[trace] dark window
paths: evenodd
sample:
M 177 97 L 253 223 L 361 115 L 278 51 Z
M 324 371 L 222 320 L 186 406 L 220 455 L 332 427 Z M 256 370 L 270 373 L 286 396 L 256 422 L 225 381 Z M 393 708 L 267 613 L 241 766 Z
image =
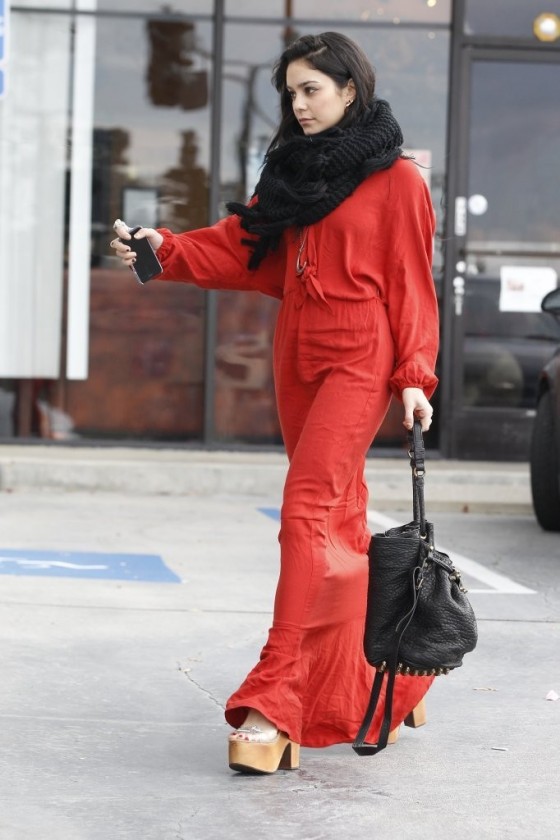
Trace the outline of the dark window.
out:
M 558 3 L 548 3 L 544 0 L 466 0 L 466 8 L 464 29 L 467 35 L 493 35 L 505 37 L 516 37 L 536 40 L 533 30 L 534 21 L 540 15 L 554 10 L 558 11 Z

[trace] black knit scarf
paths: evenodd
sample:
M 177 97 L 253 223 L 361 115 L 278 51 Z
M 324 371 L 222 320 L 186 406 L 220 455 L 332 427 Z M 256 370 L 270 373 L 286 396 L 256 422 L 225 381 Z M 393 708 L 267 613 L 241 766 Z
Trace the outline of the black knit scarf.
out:
M 259 201 L 251 207 L 235 202 L 226 204 L 229 211 L 240 216 L 243 229 L 257 238 L 241 240 L 252 250 L 248 264 L 250 269 L 257 268 L 266 255 L 277 248 L 284 230 L 292 226 L 303 227 L 318 222 L 338 206 L 372 172 L 388 168 L 401 154 L 402 132 L 386 100 L 374 99 L 370 106 L 359 119 L 347 128 L 335 127 L 316 135 L 294 137 L 268 154 L 255 192 Z

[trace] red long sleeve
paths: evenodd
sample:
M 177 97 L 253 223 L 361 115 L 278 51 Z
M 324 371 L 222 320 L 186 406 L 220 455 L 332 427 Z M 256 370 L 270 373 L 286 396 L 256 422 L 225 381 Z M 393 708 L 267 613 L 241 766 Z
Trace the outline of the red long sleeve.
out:
M 240 240 L 248 235 L 241 229 L 238 217 L 230 216 L 212 226 L 185 233 L 175 234 L 165 228 L 159 230 L 164 240 L 157 253 L 165 271 L 157 279 L 192 283 L 206 289 L 259 291 L 274 298 L 282 298 L 285 256 L 283 246 L 269 256 L 256 271 L 247 268 L 250 251 Z
M 400 398 L 404 387 L 419 387 L 429 399 L 436 388 L 438 380 L 434 373 L 439 341 L 439 327 L 437 299 L 431 270 L 435 217 L 428 189 L 414 165 L 399 168 L 399 177 L 391 178 L 388 202 L 391 209 L 391 221 L 389 226 L 385 286 L 389 319 L 395 344 L 396 367 L 390 382 L 393 393 Z

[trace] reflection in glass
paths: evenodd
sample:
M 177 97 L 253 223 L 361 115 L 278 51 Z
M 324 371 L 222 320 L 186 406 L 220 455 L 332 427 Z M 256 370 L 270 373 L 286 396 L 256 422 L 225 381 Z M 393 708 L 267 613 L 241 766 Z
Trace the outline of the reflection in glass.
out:
M 538 40 L 547 43 L 552 43 L 560 38 L 560 17 L 553 13 L 544 13 L 537 16 L 533 23 L 533 31 Z
M 491 0 L 466 0 L 465 19 L 464 29 L 467 34 L 495 35 L 503 37 L 516 37 L 534 40 L 538 44 L 533 33 L 533 22 L 538 15 L 544 12 L 557 10 L 557 3 L 548 4 L 542 0 Z
M 236 16 L 243 17 L 259 17 L 257 18 L 282 17 L 287 13 L 286 8 L 289 4 L 290 0 L 267 0 L 267 3 L 262 0 L 225 0 L 225 12 L 228 17 L 232 17 Z
M 476 61 L 472 68 L 471 122 L 470 131 L 470 157 L 468 195 L 483 194 L 488 203 L 486 212 L 478 215 L 469 214 L 468 228 L 471 241 L 494 242 L 558 243 L 558 232 L 560 181 L 560 168 L 558 161 L 560 130 L 560 64 L 544 62 Z
M 276 414 L 274 388 L 272 373 L 272 339 L 278 304 L 276 300 L 255 293 L 219 292 L 218 308 L 217 344 L 215 353 L 216 371 L 215 412 L 215 434 L 218 439 L 234 441 L 249 441 L 255 443 L 281 443 L 280 432 Z
M 115 0 L 97 0 L 97 10 L 115 12 L 120 11 L 128 13 L 163 13 L 171 11 L 175 14 L 194 15 L 212 15 L 214 10 L 214 0 L 181 0 L 175 4 L 166 3 L 161 0 Z M 116 24 L 122 32 L 127 23 Z
M 315 18 L 348 20 L 357 19 L 364 22 L 371 22 L 392 23 L 396 25 L 407 23 L 429 23 L 433 24 L 450 23 L 451 17 L 451 0 L 373 0 L 373 2 L 364 2 L 364 0 L 331 0 L 327 3 L 316 0 L 293 0 L 294 18 Z
M 280 431 L 276 413 L 271 358 L 272 339 L 278 305 L 277 301 L 256 293 L 235 293 L 219 292 L 217 311 L 215 418 L 215 435 L 222 440 L 280 443 Z M 285 31 L 279 27 L 243 24 L 226 26 L 223 105 L 222 110 L 223 131 L 222 142 L 220 211 L 225 215 L 225 202 L 232 200 L 247 201 L 255 187 L 266 149 L 274 130 L 278 115 L 278 97 L 271 83 L 272 66 L 283 48 Z
M 190 21 L 156 19 L 146 21 L 150 50 L 147 74 L 148 95 L 152 104 L 161 107 L 178 107 L 184 110 L 194 110 L 205 107 L 208 100 L 208 74 L 204 66 L 200 66 L 199 52 L 197 48 L 195 24 Z
M 560 273 L 557 221 L 560 217 L 560 169 L 558 165 L 558 139 L 560 135 L 560 65 L 546 62 L 476 61 L 471 66 L 472 89 L 470 118 L 468 191 L 469 203 L 464 310 L 464 401 L 467 406 L 534 408 L 539 374 L 560 340 L 560 323 L 540 311 L 540 299 L 544 293 L 543 277 L 553 284 Z M 473 212 L 482 206 L 485 212 Z
M 0 380 L 0 439 L 14 437 L 16 430 L 16 390 L 15 383 L 9 380 Z
M 375 0 L 369 3 L 362 0 L 289 0 L 269 0 L 265 3 L 260 0 L 226 0 L 226 14 L 229 18 L 240 17 L 279 17 L 292 15 L 295 19 L 321 19 L 325 21 L 340 20 L 357 20 L 370 23 L 381 22 L 397 23 L 416 22 L 439 24 L 451 22 L 451 0 Z
M 67 435 L 154 438 L 171 440 L 201 437 L 203 417 L 203 361 L 205 293 L 191 285 L 152 282 L 145 287 L 137 286 L 131 273 L 121 267 L 108 248 L 114 218 L 121 217 L 132 226 L 148 212 L 155 223 L 179 232 L 208 224 L 209 107 L 206 82 L 211 69 L 210 54 L 211 26 L 198 22 L 187 27 L 189 58 L 184 64 L 186 87 L 173 104 L 154 102 L 153 73 L 150 50 L 151 34 L 145 20 L 128 20 L 126 26 L 115 26 L 114 20 L 98 19 L 93 180 L 90 364 L 88 381 L 65 383 L 63 407 L 72 424 Z M 139 216 L 125 217 L 124 206 L 136 208 Z M 176 56 L 171 49 L 168 56 L 172 70 Z M 160 61 L 159 71 L 167 71 Z

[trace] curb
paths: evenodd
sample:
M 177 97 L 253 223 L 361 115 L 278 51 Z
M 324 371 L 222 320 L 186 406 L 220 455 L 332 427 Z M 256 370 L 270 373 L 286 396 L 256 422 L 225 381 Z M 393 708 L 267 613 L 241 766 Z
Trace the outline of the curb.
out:
M 0 490 L 7 492 L 18 491 L 103 492 L 139 495 L 208 496 L 219 495 L 246 495 L 281 499 L 287 464 L 286 456 L 279 452 L 234 452 L 177 449 L 56 447 L 52 446 L 3 446 L 0 450 Z M 466 462 L 441 460 L 429 463 L 426 479 L 426 503 L 430 511 L 449 511 L 515 514 L 532 514 L 532 508 L 528 465 L 517 463 Z M 411 506 L 410 474 L 407 459 L 370 457 L 366 466 L 366 477 L 370 491 L 370 506 L 379 510 L 409 510 Z

